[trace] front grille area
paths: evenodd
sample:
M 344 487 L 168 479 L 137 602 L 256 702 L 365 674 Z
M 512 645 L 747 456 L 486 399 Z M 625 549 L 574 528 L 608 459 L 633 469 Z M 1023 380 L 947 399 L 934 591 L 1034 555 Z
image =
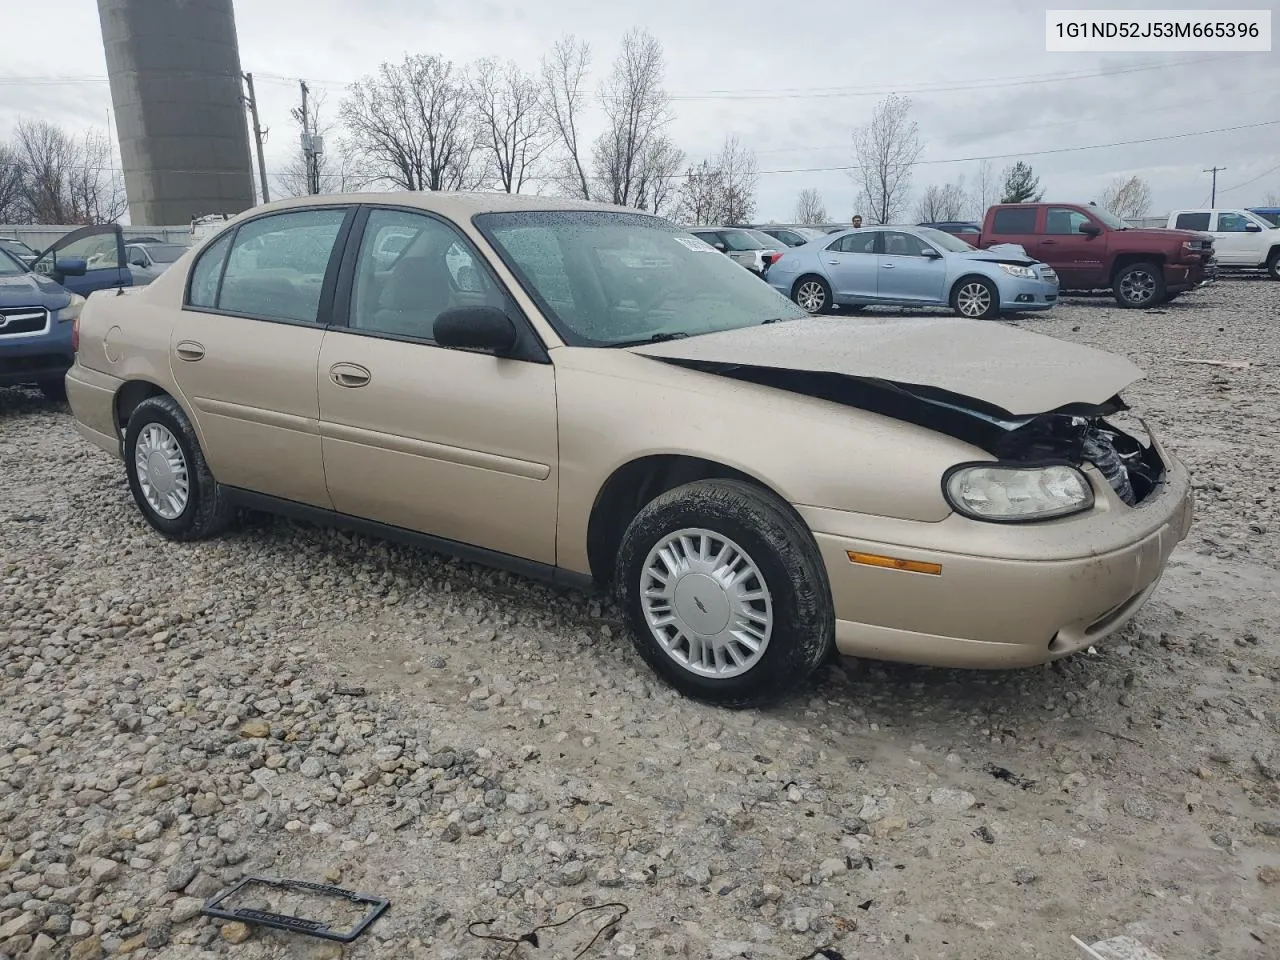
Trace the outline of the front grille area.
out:
M 38 333 L 44 330 L 48 323 L 49 318 L 48 311 L 41 307 L 18 307 L 14 308 L 0 308 L 0 337 L 24 334 Z

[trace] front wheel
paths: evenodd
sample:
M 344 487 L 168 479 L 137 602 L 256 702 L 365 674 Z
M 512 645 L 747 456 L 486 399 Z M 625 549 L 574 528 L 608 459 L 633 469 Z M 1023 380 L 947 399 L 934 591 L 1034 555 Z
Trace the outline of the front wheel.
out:
M 1280 250 L 1273 250 L 1266 264 L 1266 269 L 1267 273 L 1272 280 L 1280 281 Z
M 616 561 L 615 588 L 634 642 L 642 658 L 673 687 L 685 695 L 725 707 L 748 707 L 779 700 L 804 682 L 829 654 L 834 645 L 834 613 L 824 565 L 812 536 L 799 519 L 770 494 L 744 481 L 716 480 L 691 483 L 665 493 L 646 505 L 627 527 Z
M 211 537 L 227 527 L 234 515 L 234 508 L 209 471 L 190 422 L 179 404 L 169 396 L 155 396 L 140 402 L 129 417 L 124 439 L 124 458 L 129 487 L 140 510 L 149 524 L 167 538 L 182 541 Z
M 972 319 L 993 319 L 1000 314 L 1000 301 L 998 289 L 991 281 L 978 277 L 970 277 L 962 280 L 957 285 L 952 296 L 952 307 L 958 315 Z
M 826 281 L 819 276 L 809 275 L 798 280 L 793 289 L 793 301 L 812 315 L 817 315 L 829 313 L 833 305 L 833 299 L 830 287 Z
M 1166 300 L 1166 286 L 1162 271 L 1157 264 L 1146 262 L 1139 262 L 1124 267 L 1116 275 L 1113 286 L 1114 297 L 1120 306 L 1129 309 L 1139 309 L 1158 305 Z

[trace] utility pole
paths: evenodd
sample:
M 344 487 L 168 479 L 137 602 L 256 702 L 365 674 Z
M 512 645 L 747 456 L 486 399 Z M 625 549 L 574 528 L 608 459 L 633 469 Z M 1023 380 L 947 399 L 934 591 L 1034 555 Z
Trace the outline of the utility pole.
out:
M 302 102 L 301 106 L 302 144 L 306 174 L 306 188 L 309 195 L 319 194 L 318 172 L 308 109 L 308 96 L 309 90 L 306 82 L 300 80 Z
M 1211 208 L 1216 208 L 1216 177 L 1218 172 L 1226 170 L 1228 168 L 1221 168 L 1216 166 L 1212 168 L 1201 171 L 1204 172 L 1210 172 L 1212 176 Z
M 256 144 L 259 173 L 263 203 L 268 203 L 270 199 L 263 150 L 263 132 L 260 126 L 259 115 L 252 73 L 245 73 L 244 77 L 248 91 L 247 102 L 251 112 L 254 136 Z

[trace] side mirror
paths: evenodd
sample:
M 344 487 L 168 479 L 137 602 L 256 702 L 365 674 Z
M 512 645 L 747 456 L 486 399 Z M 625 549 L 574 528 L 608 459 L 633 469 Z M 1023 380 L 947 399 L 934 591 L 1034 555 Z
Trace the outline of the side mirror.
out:
M 727 249 L 725 244 L 719 241 L 715 241 L 713 245 L 715 249 L 721 252 L 726 252 Z
M 432 338 L 441 346 L 479 351 L 499 355 L 507 354 L 516 346 L 517 332 L 515 325 L 503 310 L 490 306 L 470 306 L 450 309 L 443 312 L 435 319 Z
M 146 267 L 146 263 L 145 258 L 140 255 L 136 255 L 129 260 L 130 266 Z
M 1097 225 L 1090 222 L 1086 222 L 1079 225 L 1078 232 L 1090 237 L 1095 237 L 1101 234 L 1101 229 Z
M 942 254 L 934 248 L 927 247 L 922 249 L 922 257 L 933 260 L 942 259 Z
M 1262 228 L 1256 223 L 1248 222 L 1245 227 L 1245 231 L 1251 233 L 1258 233 L 1262 232 Z
M 53 272 L 65 276 L 82 276 L 86 273 L 87 267 L 86 259 L 80 258 L 57 259 Z

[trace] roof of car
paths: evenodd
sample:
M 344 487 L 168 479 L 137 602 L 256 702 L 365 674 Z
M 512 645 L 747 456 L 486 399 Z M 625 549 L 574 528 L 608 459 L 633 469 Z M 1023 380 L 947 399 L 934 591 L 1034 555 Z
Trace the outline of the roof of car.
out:
M 499 192 L 413 191 L 330 194 L 314 195 L 275 201 L 252 208 L 251 213 L 290 209 L 314 205 L 330 205 L 341 203 L 381 204 L 416 207 L 454 219 L 463 219 L 482 213 L 521 211 L 606 211 L 636 213 L 647 213 L 637 209 L 569 198 L 546 197 Z

